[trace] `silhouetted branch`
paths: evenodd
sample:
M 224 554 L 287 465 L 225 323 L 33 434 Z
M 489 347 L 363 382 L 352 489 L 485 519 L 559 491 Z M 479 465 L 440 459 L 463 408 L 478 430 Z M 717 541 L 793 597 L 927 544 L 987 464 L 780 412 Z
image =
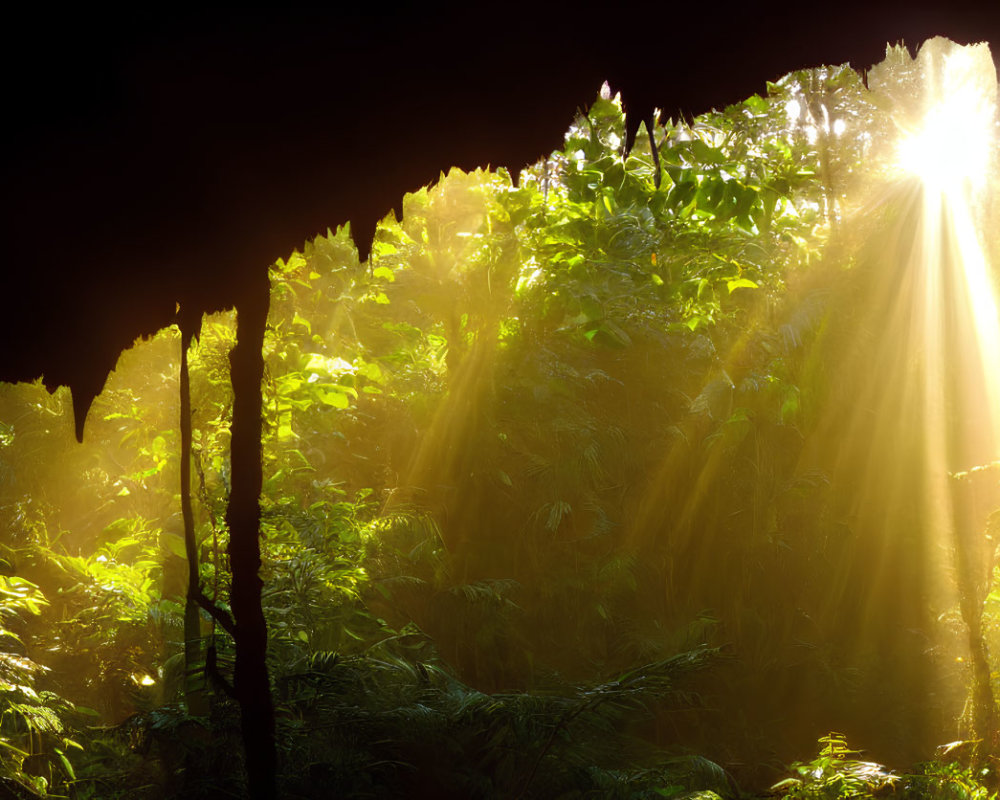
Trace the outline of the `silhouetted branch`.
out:
M 231 615 L 226 611 L 218 606 L 205 596 L 202 591 L 199 589 L 191 593 L 192 597 L 198 604 L 204 610 L 229 634 L 235 638 L 236 632 L 235 624 Z

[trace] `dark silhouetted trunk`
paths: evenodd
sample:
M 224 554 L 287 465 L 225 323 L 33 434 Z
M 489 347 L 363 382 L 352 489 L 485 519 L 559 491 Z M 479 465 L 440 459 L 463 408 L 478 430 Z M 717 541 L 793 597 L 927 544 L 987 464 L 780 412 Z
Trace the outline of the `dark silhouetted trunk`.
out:
M 236 631 L 235 689 L 241 712 L 249 796 L 258 800 L 276 797 L 276 754 L 274 736 L 274 717 L 265 657 L 267 640 L 266 626 L 261 604 L 260 553 L 259 530 L 260 514 L 259 499 L 262 486 L 262 398 L 261 387 L 264 365 L 262 351 L 269 300 L 269 280 L 266 272 L 247 278 L 253 282 L 237 307 L 237 343 L 230 354 L 231 374 L 234 398 L 231 432 L 231 493 L 226 516 L 230 533 L 229 553 L 232 573 L 231 603 Z

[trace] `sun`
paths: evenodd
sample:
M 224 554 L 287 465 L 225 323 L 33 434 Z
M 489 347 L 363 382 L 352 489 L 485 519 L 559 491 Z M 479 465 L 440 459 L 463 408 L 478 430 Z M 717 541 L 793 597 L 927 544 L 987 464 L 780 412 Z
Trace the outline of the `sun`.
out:
M 985 179 L 990 158 L 992 123 L 989 115 L 970 92 L 966 91 L 944 99 L 929 111 L 921 128 L 901 141 L 898 156 L 900 165 L 908 172 L 916 175 L 926 184 L 940 189 L 970 181 L 979 189 Z
M 981 190 L 989 174 L 996 129 L 996 81 L 991 62 L 984 71 L 981 51 L 977 46 L 961 47 L 939 50 L 933 47 L 933 41 L 925 62 L 922 115 L 913 129 L 904 131 L 898 146 L 897 163 L 905 172 L 919 177 L 927 187 L 941 191 L 950 191 L 967 184 Z

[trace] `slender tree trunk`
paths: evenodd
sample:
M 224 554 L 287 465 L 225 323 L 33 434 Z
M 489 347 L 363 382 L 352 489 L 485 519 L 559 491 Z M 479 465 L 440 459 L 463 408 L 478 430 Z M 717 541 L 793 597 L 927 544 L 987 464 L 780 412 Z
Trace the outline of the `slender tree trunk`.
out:
M 188 566 L 188 589 L 185 603 L 184 626 L 185 679 L 184 686 L 186 704 L 190 714 L 201 716 L 208 714 L 207 697 L 204 684 L 204 661 L 202 650 L 199 607 L 195 598 L 200 590 L 199 561 L 191 500 L 191 447 L 192 433 L 191 406 L 188 352 L 195 327 L 187 319 L 182 323 L 181 338 L 180 397 L 180 418 L 181 454 L 180 470 L 182 515 L 184 527 L 185 550 Z
M 267 640 L 266 626 L 261 604 L 260 553 L 259 531 L 260 515 L 259 499 L 262 486 L 262 384 L 264 365 L 262 351 L 269 300 L 270 285 L 266 271 L 247 279 L 254 282 L 237 308 L 237 343 L 230 354 L 231 374 L 234 396 L 231 436 L 231 493 L 226 516 L 230 533 L 229 554 L 232 573 L 231 603 L 236 630 L 235 691 L 240 706 L 249 796 L 257 800 L 267 800 L 276 796 L 276 753 L 274 737 L 274 716 L 265 657 Z

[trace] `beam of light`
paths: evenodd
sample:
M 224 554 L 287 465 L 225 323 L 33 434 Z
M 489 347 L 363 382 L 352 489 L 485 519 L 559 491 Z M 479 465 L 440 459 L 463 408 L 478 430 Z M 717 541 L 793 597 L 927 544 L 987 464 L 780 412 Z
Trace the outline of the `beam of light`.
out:
M 943 47 L 932 39 L 930 54 L 924 61 L 925 115 L 919 130 L 903 139 L 899 152 L 899 164 L 920 179 L 922 190 L 921 236 L 910 267 L 923 278 L 923 372 L 925 493 L 930 537 L 938 552 L 951 551 L 955 580 L 952 608 L 958 607 L 969 634 L 970 673 L 967 678 L 974 726 L 984 724 L 979 716 L 996 702 L 989 687 L 990 664 L 986 641 L 979 635 L 982 607 L 993 574 L 993 543 L 983 534 L 987 515 L 997 503 L 996 487 L 968 477 L 980 466 L 995 462 L 1000 451 L 1000 316 L 984 239 L 984 208 L 989 208 L 989 180 L 994 163 L 997 84 L 994 64 L 983 47 Z M 967 477 L 960 481 L 949 477 L 959 473 Z
M 986 575 L 993 548 L 982 534 L 986 517 L 998 495 L 981 480 L 974 491 L 950 476 L 996 461 L 1000 452 L 1000 311 L 986 241 L 996 159 L 996 70 L 986 45 L 962 47 L 941 38 L 926 43 L 914 62 L 898 58 L 877 80 L 894 104 L 900 135 L 895 154 L 895 179 L 888 191 L 891 225 L 870 243 L 872 273 L 870 294 L 864 299 L 866 327 L 879 333 L 879 340 L 856 356 L 858 365 L 867 357 L 875 367 L 862 382 L 870 396 L 847 428 L 845 469 L 861 465 L 854 508 L 858 535 L 879 542 L 867 567 L 873 588 L 861 613 L 860 639 L 885 634 L 908 606 L 930 600 L 930 609 L 947 613 L 958 607 L 963 571 Z M 896 596 L 907 597 L 891 614 L 879 611 Z M 915 618 L 914 628 L 930 631 L 930 624 Z M 941 628 L 942 644 L 957 646 Z
M 926 692 L 941 695 L 956 682 L 951 663 L 926 660 L 926 652 L 962 652 L 945 616 L 957 606 L 954 551 L 960 537 L 982 561 L 982 510 L 949 476 L 995 460 L 1000 454 L 1000 327 L 990 262 L 984 240 L 994 152 L 995 69 L 986 46 L 962 48 L 944 40 L 931 40 L 915 61 L 894 52 L 876 76 L 886 88 L 879 106 L 891 108 L 900 133 L 898 147 L 884 152 L 891 181 L 877 187 L 861 213 L 851 215 L 827 256 L 838 268 L 848 250 L 852 265 L 830 289 L 827 316 L 808 359 L 804 389 L 814 393 L 815 422 L 803 423 L 807 436 L 798 474 L 829 476 L 829 518 L 838 522 L 826 541 L 814 539 L 817 560 L 829 560 L 831 575 L 815 605 L 790 568 L 788 597 L 805 597 L 799 635 L 819 652 L 830 646 L 840 664 L 858 666 L 859 697 L 878 698 L 882 709 L 908 731 L 907 747 L 940 736 L 934 709 L 915 709 L 905 700 Z M 743 581 L 726 583 L 727 598 L 746 597 L 745 607 L 759 609 L 769 587 L 751 584 L 753 571 L 725 572 L 726 533 L 738 525 L 716 514 L 718 485 L 735 478 L 727 470 L 726 437 L 749 429 L 744 465 L 755 474 L 747 524 L 764 560 L 775 527 L 775 551 L 790 541 L 789 553 L 799 547 L 793 523 L 768 521 L 768 503 L 787 502 L 768 481 L 771 473 L 764 426 L 723 423 L 712 449 L 700 461 L 692 445 L 711 423 L 678 435 L 653 476 L 628 528 L 637 548 L 648 531 L 671 530 L 673 547 L 667 563 L 666 597 L 685 599 L 681 587 L 727 580 L 719 576 L 738 574 Z M 757 641 L 763 663 L 780 637 L 765 625 L 726 617 L 726 630 L 752 660 Z M 788 683 L 788 705 L 812 702 L 807 689 Z M 790 126 L 801 118 L 803 107 L 794 99 L 784 107 Z M 883 667 L 897 685 L 888 693 L 878 674 Z M 722 358 L 727 364 L 740 362 L 739 345 Z
M 917 58 L 922 67 L 923 114 L 918 126 L 901 137 L 897 162 L 907 172 L 920 178 L 922 197 L 920 233 L 908 268 L 923 281 L 923 297 L 914 317 L 923 330 L 913 333 L 922 340 L 925 415 L 928 431 L 929 463 L 961 470 L 995 459 L 1000 432 L 1000 317 L 984 245 L 981 212 L 994 155 L 997 86 L 995 68 L 985 46 L 960 47 L 938 38 L 927 43 Z
M 869 84 L 891 104 L 899 133 L 887 203 L 896 208 L 897 224 L 873 245 L 882 265 L 868 301 L 873 326 L 878 324 L 882 334 L 875 357 L 884 365 L 871 390 L 888 402 L 873 424 L 884 432 L 884 441 L 904 442 L 921 465 L 892 470 L 899 477 L 908 469 L 909 477 L 890 489 L 885 476 L 876 480 L 889 521 L 894 515 L 892 505 L 916 490 L 920 499 L 927 558 L 931 563 L 950 547 L 961 528 L 980 525 L 966 518 L 948 475 L 995 461 L 1000 449 L 1000 315 L 984 237 L 990 228 L 985 219 L 993 189 L 989 180 L 996 164 L 996 71 L 987 45 L 961 46 L 940 37 L 926 42 L 914 60 L 898 48 L 870 73 Z
M 990 177 L 995 163 L 996 71 L 987 46 L 964 47 L 939 38 L 926 43 L 915 60 L 902 48 L 891 48 L 884 63 L 868 73 L 875 104 L 886 111 L 885 129 L 871 128 L 887 181 L 873 186 L 869 197 L 852 197 L 860 213 L 849 215 L 828 258 L 835 263 L 850 253 L 842 284 L 833 285 L 823 330 L 809 356 L 809 373 L 817 376 L 816 426 L 808 430 L 801 466 L 829 477 L 830 513 L 851 540 L 837 543 L 830 578 L 817 608 L 809 612 L 816 625 L 815 645 L 833 641 L 843 664 L 859 664 L 859 696 L 876 697 L 887 719 L 905 720 L 909 748 L 940 736 L 937 713 L 952 706 L 913 710 L 906 699 L 925 692 L 943 698 L 958 682 L 952 661 L 925 659 L 926 652 L 968 657 L 958 621 L 957 550 L 985 570 L 993 553 L 981 532 L 996 491 L 968 492 L 950 476 L 996 460 L 1000 454 L 1000 317 L 986 239 L 995 183 Z M 879 683 L 879 670 L 892 663 L 893 690 Z

